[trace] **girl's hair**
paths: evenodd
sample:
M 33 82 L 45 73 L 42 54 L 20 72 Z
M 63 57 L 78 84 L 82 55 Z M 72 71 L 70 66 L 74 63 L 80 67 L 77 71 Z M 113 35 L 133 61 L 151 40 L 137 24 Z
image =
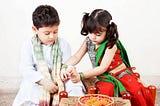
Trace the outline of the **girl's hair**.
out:
M 112 18 L 111 14 L 107 11 L 102 9 L 95 9 L 89 16 L 89 13 L 84 13 L 84 15 L 82 19 L 82 25 L 81 34 L 85 36 L 89 34 L 87 33 L 94 33 L 106 31 L 106 35 L 108 40 L 109 40 L 108 46 L 110 47 L 108 48 L 112 48 L 113 46 L 116 42 L 118 38 L 118 36 L 117 25 L 113 22 L 111 22 Z
M 59 25 L 60 21 L 59 16 L 57 10 L 53 7 L 49 5 L 42 5 L 38 6 L 35 10 L 32 15 L 33 24 L 37 29 L 41 27 L 48 26 Z

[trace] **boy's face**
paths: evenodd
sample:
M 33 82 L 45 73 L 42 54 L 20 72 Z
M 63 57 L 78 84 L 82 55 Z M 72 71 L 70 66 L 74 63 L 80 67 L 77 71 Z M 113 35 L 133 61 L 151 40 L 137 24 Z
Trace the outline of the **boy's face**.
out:
M 35 30 L 35 32 L 38 36 L 42 43 L 46 45 L 51 45 L 57 40 L 58 36 L 58 25 L 56 25 L 52 26 L 42 27 L 38 29 L 34 26 L 32 28 L 34 32 Z

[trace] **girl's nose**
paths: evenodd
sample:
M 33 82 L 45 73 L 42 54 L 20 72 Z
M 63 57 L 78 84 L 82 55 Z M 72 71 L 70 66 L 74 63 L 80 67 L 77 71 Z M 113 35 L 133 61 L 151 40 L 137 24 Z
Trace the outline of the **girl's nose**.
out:
M 96 39 L 96 35 L 95 34 L 91 34 L 92 39 Z

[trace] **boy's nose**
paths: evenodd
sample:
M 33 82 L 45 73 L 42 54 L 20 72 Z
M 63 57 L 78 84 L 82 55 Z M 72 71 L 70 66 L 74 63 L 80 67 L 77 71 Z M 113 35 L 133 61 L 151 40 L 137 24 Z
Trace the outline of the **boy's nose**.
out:
M 54 35 L 53 34 L 53 33 L 52 33 L 47 37 L 51 39 L 51 37 L 52 39 Z

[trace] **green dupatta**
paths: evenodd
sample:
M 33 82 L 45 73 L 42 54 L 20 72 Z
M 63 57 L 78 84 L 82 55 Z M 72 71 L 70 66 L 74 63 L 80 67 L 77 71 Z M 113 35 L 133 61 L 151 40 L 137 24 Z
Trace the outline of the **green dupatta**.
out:
M 121 92 L 126 92 L 126 90 L 123 85 L 122 83 L 109 73 L 107 72 L 104 73 L 100 75 L 105 77 L 106 78 L 101 78 L 97 76 L 98 80 L 108 82 L 110 82 L 114 84 L 114 96 L 118 96 L 118 90 L 121 94 Z M 117 45 L 121 52 L 120 54 L 123 61 L 127 67 L 130 67 L 130 65 L 127 53 L 124 47 L 120 41 L 118 39 L 117 44 Z M 100 58 L 102 57 L 105 50 L 106 46 L 108 42 L 108 40 L 107 40 L 103 42 L 98 49 L 96 53 L 96 66 L 99 66 L 98 61 L 99 63 Z
M 49 71 L 48 66 L 45 60 L 44 59 L 43 51 L 42 50 L 41 43 L 40 39 L 36 36 L 35 35 L 32 39 L 33 48 L 36 59 L 38 63 L 39 69 L 38 71 L 46 78 L 48 78 L 48 79 L 56 81 L 58 84 L 59 89 L 58 93 L 53 94 L 55 95 L 50 95 L 50 94 L 46 89 L 42 87 L 40 96 L 39 105 L 40 106 L 57 106 L 59 103 L 59 95 L 60 91 L 63 91 L 64 89 L 64 85 L 61 79 L 59 74 L 60 74 L 62 58 L 62 54 L 60 49 L 59 40 L 59 39 L 56 40 L 52 46 L 51 56 L 52 60 L 52 68 L 51 72 Z M 52 101 L 52 104 L 50 104 L 50 101 Z M 51 99 L 53 100 L 50 100 Z

